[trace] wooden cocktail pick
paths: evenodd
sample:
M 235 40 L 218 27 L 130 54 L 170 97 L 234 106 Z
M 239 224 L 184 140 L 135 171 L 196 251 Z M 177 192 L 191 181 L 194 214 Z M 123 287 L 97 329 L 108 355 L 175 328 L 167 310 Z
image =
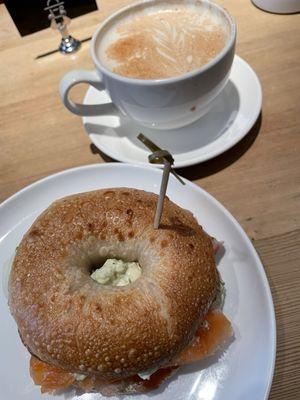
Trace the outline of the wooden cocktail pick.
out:
M 148 148 L 153 152 L 147 157 L 150 163 L 160 164 L 164 164 L 163 174 L 160 188 L 160 192 L 156 210 L 154 221 L 154 228 L 158 230 L 161 218 L 163 210 L 164 200 L 166 193 L 169 177 L 170 172 L 178 179 L 181 184 L 185 185 L 185 183 L 172 168 L 174 161 L 172 156 L 169 151 L 160 149 L 159 147 L 141 133 L 138 135 L 138 139 Z

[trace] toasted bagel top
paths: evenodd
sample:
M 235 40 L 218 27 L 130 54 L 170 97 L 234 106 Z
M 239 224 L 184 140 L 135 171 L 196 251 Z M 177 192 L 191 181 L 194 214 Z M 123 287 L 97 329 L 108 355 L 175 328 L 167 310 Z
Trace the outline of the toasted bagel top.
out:
M 127 376 L 156 367 L 163 366 L 189 343 L 215 297 L 218 280 L 211 241 L 191 213 L 176 205 L 166 198 L 159 230 L 152 227 L 158 198 L 155 194 L 129 188 L 113 188 L 72 195 L 55 202 L 40 215 L 25 235 L 17 249 L 9 281 L 9 306 L 18 326 L 20 336 L 30 352 L 44 361 L 73 372 L 99 375 L 104 377 Z M 138 261 L 142 269 L 142 276 L 131 284 L 122 287 L 104 286 L 90 278 L 91 269 L 102 265 L 107 258 L 115 258 L 131 261 Z

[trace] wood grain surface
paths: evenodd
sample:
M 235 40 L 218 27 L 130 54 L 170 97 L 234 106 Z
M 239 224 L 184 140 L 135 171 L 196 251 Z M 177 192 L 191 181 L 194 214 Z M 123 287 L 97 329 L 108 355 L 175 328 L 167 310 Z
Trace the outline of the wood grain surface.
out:
M 300 15 L 274 15 L 255 8 L 249 0 L 218 1 L 227 8 L 236 19 L 238 28 L 237 51 L 257 72 L 263 86 L 263 105 L 261 115 L 253 128 L 241 142 L 221 156 L 199 165 L 179 170 L 180 174 L 200 185 L 223 203 L 237 219 L 248 234 L 261 257 L 270 283 L 276 310 L 278 337 L 276 370 L 270 396 L 270 400 L 300 400 L 300 211 L 300 131 Z M 63 56 L 57 53 L 35 61 L 37 55 L 56 48 L 59 41 L 58 34 L 49 29 L 21 38 L 3 4 L 0 4 L 0 130 L 0 202 L 28 184 L 48 175 L 71 167 L 107 161 L 106 157 L 95 150 L 83 130 L 81 119 L 68 112 L 61 103 L 58 92 L 58 82 L 65 72 L 75 68 L 93 68 L 88 50 L 89 44 L 85 43 L 77 54 L 70 56 Z M 131 2 L 127 0 L 103 0 L 98 3 L 100 10 L 73 20 L 69 30 L 74 36 L 82 39 L 92 35 L 98 23 L 113 11 Z M 73 95 L 80 100 L 86 90 L 86 86 L 80 86 Z

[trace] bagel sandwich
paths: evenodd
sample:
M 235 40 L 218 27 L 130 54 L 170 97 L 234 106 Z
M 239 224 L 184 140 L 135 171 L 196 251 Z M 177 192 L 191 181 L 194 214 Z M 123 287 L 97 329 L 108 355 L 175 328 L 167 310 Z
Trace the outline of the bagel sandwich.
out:
M 68 196 L 56 201 L 41 214 L 26 233 L 16 251 L 9 279 L 9 307 L 18 327 L 20 338 L 31 354 L 30 373 L 35 384 L 40 385 L 42 393 L 55 393 L 71 387 L 79 388 L 85 392 L 97 391 L 107 396 L 119 394 L 143 393 L 156 388 L 178 370 L 179 366 L 201 360 L 214 354 L 228 343 L 233 334 L 231 324 L 222 312 L 222 298 L 224 294 L 224 286 L 216 267 L 215 256 L 219 244 L 204 231 L 190 212 L 183 209 L 166 198 L 159 229 L 153 229 L 153 223 L 158 196 L 152 193 L 128 188 L 110 188 Z

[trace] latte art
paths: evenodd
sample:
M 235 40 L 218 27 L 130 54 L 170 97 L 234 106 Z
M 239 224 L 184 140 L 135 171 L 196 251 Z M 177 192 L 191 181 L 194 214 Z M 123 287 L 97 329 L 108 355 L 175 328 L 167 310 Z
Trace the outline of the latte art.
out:
M 125 17 L 110 27 L 102 39 L 98 54 L 101 61 L 104 66 L 117 74 L 128 77 L 142 79 L 163 79 L 182 75 L 198 68 L 212 60 L 225 46 L 228 36 L 228 30 L 221 17 L 213 13 L 206 7 L 179 3 L 167 5 L 163 8 L 150 7 L 145 10 L 136 12 Z

